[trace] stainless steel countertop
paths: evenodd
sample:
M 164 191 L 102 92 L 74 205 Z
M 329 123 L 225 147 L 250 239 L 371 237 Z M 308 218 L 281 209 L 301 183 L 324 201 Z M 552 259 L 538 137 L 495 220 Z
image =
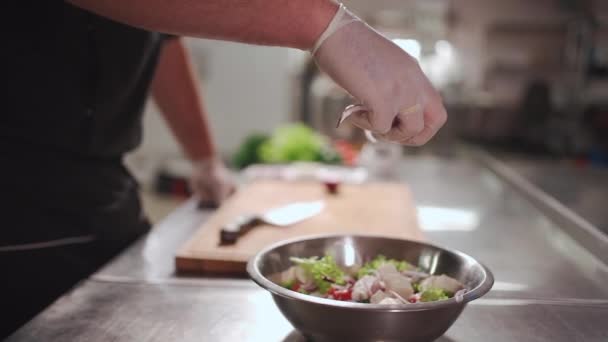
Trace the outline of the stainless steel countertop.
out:
M 431 241 L 466 252 L 485 263 L 493 272 L 496 278 L 495 288 L 485 297 L 472 303 L 441 341 L 608 341 L 608 266 L 574 240 L 566 230 L 579 229 L 575 226 L 559 227 L 516 190 L 479 163 L 467 158 L 443 159 L 428 157 L 412 157 L 403 161 L 401 179 L 411 185 L 419 211 L 420 224 Z M 173 254 L 178 247 L 205 219 L 210 213 L 197 211 L 194 202 L 189 201 L 157 226 L 150 234 L 19 330 L 9 341 L 51 340 L 92 341 L 301 341 L 302 337 L 292 328 L 275 307 L 269 295 L 246 279 L 194 278 L 179 277 L 174 274 Z
M 603 168 L 587 166 L 577 166 L 571 161 L 548 160 L 536 161 L 525 158 L 506 157 L 500 159 L 543 191 L 550 195 L 588 221 L 608 235 L 608 210 L 605 210 L 608 199 L 608 168 Z

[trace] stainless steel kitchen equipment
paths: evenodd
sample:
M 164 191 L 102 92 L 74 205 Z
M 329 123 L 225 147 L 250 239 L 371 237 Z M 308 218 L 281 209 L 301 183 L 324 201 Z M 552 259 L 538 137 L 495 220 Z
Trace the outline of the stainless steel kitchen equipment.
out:
M 298 202 L 269 210 L 263 213 L 257 214 L 243 215 L 226 225 L 220 232 L 220 239 L 223 244 L 235 244 L 238 238 L 246 233 L 260 223 L 265 223 L 280 227 L 288 227 L 296 223 L 309 218 L 319 213 L 323 210 L 324 205 L 323 201 L 315 201 L 313 202 Z
M 471 257 L 461 252 L 449 250 L 424 243 L 407 240 L 361 235 L 331 235 L 296 239 L 279 243 L 269 247 L 256 255 L 248 264 L 248 274 L 259 285 L 272 293 L 275 302 L 285 317 L 305 336 L 314 341 L 398 341 L 424 342 L 431 341 L 440 338 L 458 317 L 468 302 L 481 297 L 490 290 L 494 282 L 492 274 L 487 268 Z M 468 290 L 461 301 L 454 298 L 435 302 L 414 304 L 386 305 L 345 302 L 311 296 L 287 289 L 274 282 L 268 278 L 291 267 L 290 257 L 307 257 L 327 255 L 335 255 L 339 266 L 346 268 L 353 265 L 348 263 L 349 259 L 371 260 L 375 256 L 380 254 L 399 260 L 405 260 L 431 274 L 446 274 L 461 281 Z
M 403 160 L 399 170 L 399 179 L 410 183 L 418 206 L 421 225 L 429 241 L 461 250 L 485 263 L 492 271 L 496 280 L 493 289 L 483 298 L 473 301 L 438 342 L 491 342 L 534 341 L 569 342 L 573 341 L 604 342 L 608 340 L 608 305 L 597 301 L 608 299 L 608 265 L 589 251 L 589 242 L 593 240 L 599 249 L 608 247 L 605 238 L 583 239 L 570 237 L 588 233 L 594 227 L 566 208 L 555 206 L 556 201 L 547 195 L 534 197 L 521 195 L 526 191 L 544 193 L 532 184 L 522 187 L 522 182 L 505 181 L 502 173 L 491 172 L 499 165 L 494 159 L 482 165 L 470 157 L 470 151 L 465 150 L 450 158 L 416 157 Z M 273 302 L 270 294 L 249 280 L 206 277 L 185 277 L 175 275 L 174 253 L 213 212 L 197 210 L 197 202 L 192 199 L 158 224 L 148 235 L 52 305 L 9 338 L 8 342 L 33 341 L 140 341 L 159 342 L 170 341 L 193 342 L 207 341 L 222 342 L 244 341 L 251 342 L 306 342 L 305 338 L 284 318 Z M 594 188 L 577 187 L 568 192 L 583 195 Z M 437 216 L 452 223 L 448 226 L 436 221 Z

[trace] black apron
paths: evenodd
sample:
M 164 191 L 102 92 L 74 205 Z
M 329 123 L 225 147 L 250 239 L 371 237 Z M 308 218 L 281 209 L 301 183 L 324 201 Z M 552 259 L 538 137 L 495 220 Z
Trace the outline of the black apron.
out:
M 111 21 L 57 0 L 9 0 L 2 4 L 3 22 L 2 55 L 0 63 L 0 82 L 4 83 L 0 116 L 0 241 L 0 269 L 4 272 L 0 288 L 0 300 L 7 311 L 2 317 L 14 317 L 13 322 L 3 320 L 0 326 L 0 338 L 79 280 L 92 272 L 115 254 L 149 229 L 140 207 L 137 184 L 122 164 L 123 155 L 137 146 L 141 139 L 141 114 L 164 36 Z

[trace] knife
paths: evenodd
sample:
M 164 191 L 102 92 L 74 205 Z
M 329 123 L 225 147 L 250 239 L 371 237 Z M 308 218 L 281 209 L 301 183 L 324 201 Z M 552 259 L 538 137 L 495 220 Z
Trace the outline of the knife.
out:
M 257 214 L 242 215 L 238 217 L 233 221 L 223 227 L 220 233 L 220 245 L 226 245 L 235 244 L 239 238 L 257 226 L 264 223 L 279 227 L 286 227 L 307 219 L 319 214 L 324 208 L 324 201 L 313 201 L 311 202 L 298 202 L 283 206 L 271 209 L 261 214 Z

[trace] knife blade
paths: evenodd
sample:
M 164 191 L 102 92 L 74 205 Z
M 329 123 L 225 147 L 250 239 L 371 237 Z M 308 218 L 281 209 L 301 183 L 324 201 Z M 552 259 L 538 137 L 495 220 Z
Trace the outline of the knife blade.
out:
M 287 227 L 312 217 L 320 213 L 324 207 L 324 201 L 314 201 L 310 202 L 297 202 L 271 209 L 261 214 L 245 215 L 239 216 L 233 221 L 225 225 L 220 232 L 220 245 L 228 245 L 236 243 L 238 239 L 257 226 L 264 223 L 279 227 Z

